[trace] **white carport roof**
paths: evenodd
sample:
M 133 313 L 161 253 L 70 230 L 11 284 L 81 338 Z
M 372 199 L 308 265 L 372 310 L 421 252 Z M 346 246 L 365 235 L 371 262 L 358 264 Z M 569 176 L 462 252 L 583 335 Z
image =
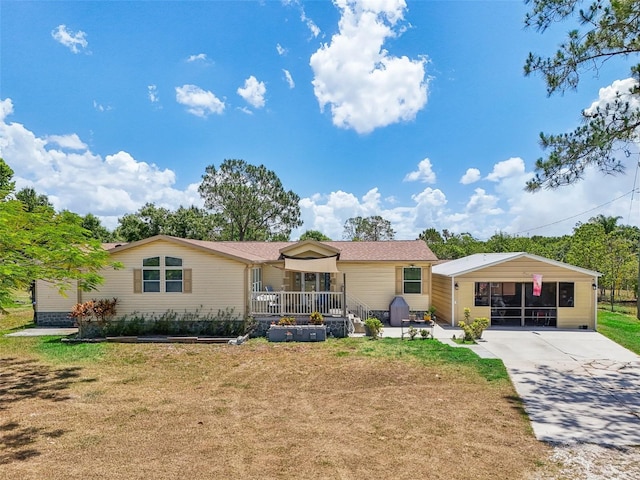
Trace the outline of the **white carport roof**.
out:
M 527 258 L 560 267 L 572 270 L 587 275 L 598 277 L 602 275 L 600 273 L 550 259 L 544 257 L 523 252 L 511 252 L 507 253 L 484 253 L 474 254 L 466 257 L 437 264 L 432 267 L 432 273 L 450 277 L 454 277 L 519 258 Z

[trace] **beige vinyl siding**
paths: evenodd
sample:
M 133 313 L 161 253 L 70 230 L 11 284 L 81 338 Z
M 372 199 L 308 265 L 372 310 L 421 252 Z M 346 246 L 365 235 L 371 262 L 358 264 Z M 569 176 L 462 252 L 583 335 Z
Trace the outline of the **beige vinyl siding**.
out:
M 491 306 L 475 306 L 475 282 L 466 281 L 466 279 L 462 280 L 461 277 L 455 277 L 459 287 L 457 291 L 454 288 L 455 308 L 455 315 L 456 323 L 465 319 L 464 314 L 464 309 L 469 307 L 470 311 L 469 317 L 471 321 L 476 318 L 491 318 Z
M 392 263 L 378 264 L 345 263 L 339 262 L 338 267 L 341 273 L 337 275 L 340 283 L 342 282 L 342 273 L 346 274 L 346 288 L 347 294 L 355 297 L 367 305 L 370 310 L 388 310 L 390 303 L 396 295 L 396 270 L 399 266 Z M 401 295 L 408 302 L 410 310 L 423 311 L 429 308 L 430 295 L 428 291 L 421 294 L 411 294 Z M 423 275 L 429 271 L 429 267 L 423 267 Z
M 443 321 L 449 323 L 451 322 L 452 314 L 452 304 L 451 293 L 452 289 L 451 284 L 451 278 L 441 275 L 434 275 L 432 277 L 432 303 L 436 308 L 436 314 L 438 321 Z
M 36 282 L 36 312 L 70 312 L 75 304 L 80 301 L 76 281 L 72 282 L 72 286 L 66 290 L 61 294 L 58 287 L 51 283 L 40 280 Z
M 558 307 L 557 312 L 558 328 L 578 328 L 579 326 L 586 325 L 591 329 L 595 328 L 594 322 L 595 314 L 595 295 L 591 281 L 585 282 L 574 282 L 574 307 Z
M 276 292 L 282 289 L 283 285 L 286 285 L 284 275 L 285 273 L 283 269 L 284 267 L 284 263 L 278 268 L 271 265 L 262 265 L 262 273 L 263 291 L 267 285 L 271 286 Z
M 112 259 L 121 263 L 126 267 L 120 270 L 106 269 L 102 273 L 105 278 L 105 283 L 100 290 L 94 293 L 94 297 L 104 298 L 118 297 L 118 314 L 129 314 L 135 311 L 149 313 L 162 313 L 170 309 L 179 313 L 186 311 L 216 312 L 220 309 L 233 308 L 236 314 L 245 315 L 248 279 L 247 267 L 243 263 L 167 241 L 161 240 L 141 245 L 136 248 L 127 249 L 113 254 Z M 181 258 L 183 262 L 183 292 L 134 293 L 134 270 L 142 268 L 142 259 L 156 256 L 164 257 L 168 256 Z M 189 276 L 191 276 L 191 293 L 187 293 Z

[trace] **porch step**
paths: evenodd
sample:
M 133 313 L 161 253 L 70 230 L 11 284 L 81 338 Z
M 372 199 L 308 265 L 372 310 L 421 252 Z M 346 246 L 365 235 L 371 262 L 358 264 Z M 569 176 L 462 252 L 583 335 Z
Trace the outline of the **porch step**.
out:
M 354 333 L 365 333 L 365 331 L 364 322 L 358 317 L 351 315 L 350 314 L 350 318 L 353 324 L 354 328 Z

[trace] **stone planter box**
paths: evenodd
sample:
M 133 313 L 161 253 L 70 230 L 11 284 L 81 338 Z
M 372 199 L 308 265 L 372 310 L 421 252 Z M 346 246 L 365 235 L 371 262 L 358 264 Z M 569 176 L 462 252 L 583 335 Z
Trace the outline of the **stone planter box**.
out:
M 291 341 L 304 342 L 309 342 L 326 341 L 327 330 L 325 325 L 295 325 L 285 326 L 271 325 L 267 332 L 267 337 L 270 342 L 287 342 Z

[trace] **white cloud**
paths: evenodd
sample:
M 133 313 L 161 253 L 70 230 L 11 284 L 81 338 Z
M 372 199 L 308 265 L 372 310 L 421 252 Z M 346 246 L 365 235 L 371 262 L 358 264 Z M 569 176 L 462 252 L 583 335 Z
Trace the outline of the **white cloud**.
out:
M 447 204 L 447 199 L 443 192 L 439 189 L 433 189 L 429 187 L 424 190 L 418 194 L 412 196 L 412 198 L 418 206 L 441 207 Z
M 276 43 L 276 49 L 279 55 L 282 56 L 286 54 L 288 50 L 283 47 L 278 43 L 277 45 Z
M 456 183 L 444 189 L 427 188 L 406 192 L 413 184 L 405 185 L 404 191 L 389 192 L 387 187 L 370 187 L 362 194 L 340 190 L 310 195 L 302 199 L 300 203 L 304 226 L 292 234 L 292 239 L 308 229 L 316 229 L 335 239 L 342 239 L 344 223 L 350 217 L 379 215 L 391 221 L 398 239 L 414 239 L 426 228 L 446 229 L 455 233 L 467 232 L 479 239 L 485 239 L 499 231 L 514 235 L 561 235 L 569 233 L 577 221 L 584 222 L 598 214 L 615 216 L 622 215 L 624 224 L 639 225 L 640 200 L 636 194 L 632 202 L 630 193 L 634 187 L 634 175 L 604 176 L 594 168 L 585 173 L 585 179 L 577 184 L 555 190 L 543 190 L 533 194 L 524 190 L 525 181 L 532 175 L 517 158 L 498 163 L 494 169 L 494 178 L 485 189 L 476 188 L 470 196 L 455 191 Z M 117 217 L 137 211 L 147 201 L 172 210 L 181 205 L 203 205 L 197 190 L 199 178 L 183 189 L 177 189 L 175 171 L 136 158 L 125 150 L 103 155 L 91 151 L 87 144 L 76 133 L 37 135 L 22 124 L 7 122 L 15 108 L 9 98 L 0 100 L 0 154 L 14 170 L 17 187 L 30 186 L 49 197 L 57 209 L 67 209 L 81 214 L 92 213 L 99 216 L 108 228 L 115 228 Z M 621 160 L 635 167 L 636 156 L 625 159 L 624 152 L 620 152 Z M 410 194 L 409 200 L 393 196 Z
M 159 102 L 159 98 L 157 86 L 155 85 L 149 85 L 148 88 L 148 97 L 151 103 L 155 103 L 154 104 Z
M 264 96 L 266 92 L 266 88 L 264 83 L 257 80 L 254 76 L 251 76 L 245 80 L 244 87 L 239 87 L 236 92 L 246 101 L 255 108 L 262 108 L 265 104 Z
M 296 88 L 295 87 L 295 83 L 290 72 L 288 70 L 284 69 L 282 70 L 285 76 L 285 79 L 290 89 Z
M 632 110 L 640 110 L 640 100 L 637 95 L 629 92 L 638 85 L 638 81 L 633 78 L 628 78 L 621 80 L 615 80 L 611 85 L 599 89 L 599 98 L 595 101 L 587 108 L 583 112 L 588 115 L 595 113 L 599 107 L 602 108 L 608 103 L 612 103 L 617 100 L 624 103 L 628 103 Z
M 208 62 L 208 58 L 206 54 L 204 53 L 200 53 L 198 54 L 194 54 L 189 56 L 186 60 L 189 63 L 196 62 L 198 61 L 207 63 Z
M 424 183 L 430 183 L 432 184 L 436 182 L 436 175 L 433 171 L 431 162 L 429 158 L 424 158 L 418 165 L 418 170 L 411 172 L 405 176 L 404 181 L 412 182 L 417 181 Z
M 307 16 L 301 1 L 299 0 L 281 0 L 283 5 L 288 6 L 294 6 L 298 8 L 300 12 L 300 19 L 307 27 L 311 32 L 313 37 L 315 38 L 319 36 L 321 32 L 320 28 L 316 25 L 314 21 Z
M 14 171 L 17 188 L 30 186 L 49 197 L 56 209 L 67 209 L 81 214 L 92 213 L 100 217 L 108 228 L 115 228 L 117 217 L 134 212 L 147 202 L 153 202 L 158 206 L 175 209 L 182 205 L 202 205 L 196 184 L 190 185 L 184 190 L 175 189 L 176 177 L 172 170 L 161 168 L 154 164 L 135 159 L 131 154 L 123 151 L 103 157 L 92 152 L 77 134 L 38 136 L 19 123 L 7 123 L 4 118 L 12 113 L 13 107 L 10 99 L 0 100 L 0 154 Z
M 86 33 L 82 31 L 73 32 L 73 31 L 67 29 L 66 25 L 62 24 L 55 28 L 57 29 L 52 30 L 51 34 L 54 39 L 62 45 L 68 47 L 75 55 L 88 48 L 88 42 L 86 39 Z
M 62 148 L 73 150 L 85 150 L 89 147 L 82 141 L 76 133 L 68 135 L 51 135 L 46 137 L 47 144 L 55 144 Z
M 330 44 L 324 44 L 309 59 L 315 76 L 312 82 L 316 97 L 322 111 L 329 104 L 334 125 L 355 130 L 359 133 L 368 133 L 376 128 L 403 121 L 411 121 L 426 104 L 428 82 L 425 78 L 425 58 L 413 60 L 405 56 L 397 57 L 391 55 L 383 46 L 386 40 L 397 37 L 401 32 L 398 22 L 402 20 L 406 4 L 403 0 L 369 1 L 335 0 L 336 4 L 341 11 L 341 18 L 339 22 L 339 33 L 333 36 Z
M 502 179 L 521 175 L 524 173 L 525 169 L 524 161 L 518 157 L 512 157 L 507 160 L 499 162 L 495 164 L 493 170 L 486 178 L 491 181 L 497 181 Z
M 6 117 L 7 117 L 13 113 L 13 104 L 11 98 L 6 98 L 8 99 L 0 100 L 0 121 L 4 121 Z
M 315 22 L 306 15 L 305 11 L 301 8 L 301 20 L 305 23 L 307 27 L 311 32 L 314 38 L 317 38 L 321 32 L 319 27 L 315 24 Z
M 503 214 L 505 211 L 498 207 L 499 198 L 497 196 L 488 194 L 483 188 L 477 188 L 469 200 L 466 206 L 466 211 L 471 214 L 478 215 L 496 215 Z
M 112 108 L 110 105 L 106 105 L 106 106 L 97 102 L 96 100 L 93 100 L 93 108 L 100 112 L 103 112 L 112 110 Z
M 223 114 L 225 107 L 225 103 L 220 100 L 210 91 L 206 91 L 195 85 L 186 84 L 175 88 L 176 94 L 176 101 L 181 104 L 187 107 L 188 112 L 200 117 L 206 117 L 210 114 Z
M 481 179 L 481 174 L 479 169 L 475 168 L 469 168 L 461 178 L 459 183 L 466 185 L 474 183 Z

